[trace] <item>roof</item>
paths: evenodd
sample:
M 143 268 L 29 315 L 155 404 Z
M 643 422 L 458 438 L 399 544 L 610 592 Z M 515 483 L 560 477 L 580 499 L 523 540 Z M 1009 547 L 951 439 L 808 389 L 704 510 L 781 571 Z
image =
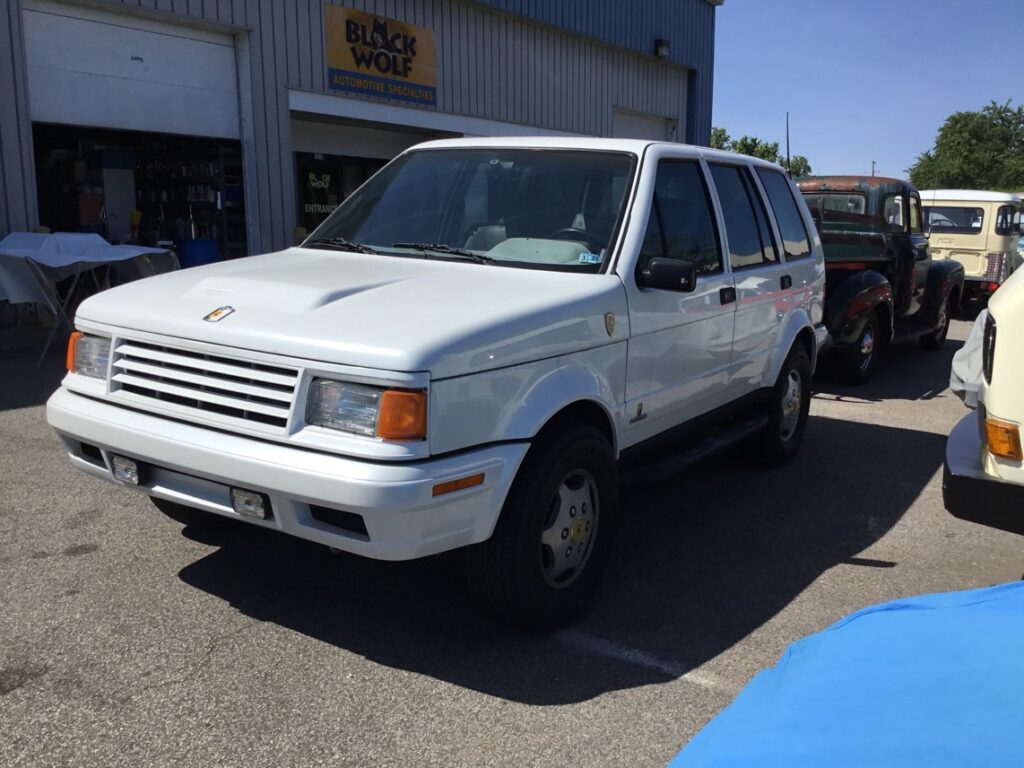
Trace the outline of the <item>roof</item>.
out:
M 778 165 L 762 159 L 707 147 L 670 142 L 633 139 L 586 137 L 570 135 L 558 136 L 512 136 L 445 139 L 429 141 L 410 147 L 410 150 L 456 148 L 489 148 L 493 147 L 516 148 L 573 149 L 627 152 L 641 156 L 651 146 L 664 146 L 690 153 L 695 157 L 702 156 L 710 160 L 735 160 L 739 157 L 758 165 L 779 169 Z
M 1003 192 L 978 190 L 963 190 L 944 189 L 940 190 L 921 190 L 920 194 L 923 202 L 944 201 L 991 202 L 1018 202 L 1022 199 L 1020 194 Z

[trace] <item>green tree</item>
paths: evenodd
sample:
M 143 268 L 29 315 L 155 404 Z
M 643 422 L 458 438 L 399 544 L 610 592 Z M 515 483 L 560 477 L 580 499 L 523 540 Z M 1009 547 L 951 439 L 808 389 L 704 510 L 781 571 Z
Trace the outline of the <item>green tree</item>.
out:
M 716 127 L 712 127 L 710 142 L 709 146 L 713 149 L 726 150 L 730 148 L 732 141 L 730 136 L 724 128 Z
M 797 178 L 809 176 L 813 173 L 811 166 L 807 158 L 801 155 L 793 155 L 788 163 L 782 158 L 781 164 L 786 167 L 792 177 Z
M 1024 106 L 1013 107 L 1008 100 L 1005 104 L 993 102 L 978 112 L 958 112 L 949 116 L 939 130 L 934 147 L 918 156 L 915 162 L 907 171 L 913 184 L 919 188 L 953 188 L 1007 190 L 1024 189 Z
M 759 158 L 774 162 L 779 162 L 779 146 L 778 142 L 768 142 L 755 137 L 745 135 L 731 142 L 730 150 L 734 152 Z

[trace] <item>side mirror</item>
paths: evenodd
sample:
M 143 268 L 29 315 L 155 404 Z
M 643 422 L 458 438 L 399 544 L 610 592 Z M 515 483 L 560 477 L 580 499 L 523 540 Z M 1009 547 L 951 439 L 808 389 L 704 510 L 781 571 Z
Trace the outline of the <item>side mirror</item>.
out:
M 693 292 L 696 287 L 696 266 L 691 262 L 659 257 L 651 259 L 646 268 L 640 272 L 638 283 L 642 287 L 680 292 Z

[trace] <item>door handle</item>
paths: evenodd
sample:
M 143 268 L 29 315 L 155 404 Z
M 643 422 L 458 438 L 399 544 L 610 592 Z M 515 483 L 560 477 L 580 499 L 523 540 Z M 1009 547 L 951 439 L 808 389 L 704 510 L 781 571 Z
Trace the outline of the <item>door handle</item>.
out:
M 736 301 L 736 289 L 733 287 L 722 287 L 719 292 L 721 305 L 725 305 Z
M 792 286 L 792 279 L 790 275 L 782 275 L 780 279 L 780 285 L 782 290 L 790 289 Z

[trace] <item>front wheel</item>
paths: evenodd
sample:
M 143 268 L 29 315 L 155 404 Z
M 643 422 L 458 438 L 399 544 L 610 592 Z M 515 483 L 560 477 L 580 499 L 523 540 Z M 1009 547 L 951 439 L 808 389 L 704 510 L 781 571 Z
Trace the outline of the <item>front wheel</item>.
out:
M 576 618 L 595 592 L 609 556 L 616 515 L 617 493 L 616 466 L 608 440 L 592 426 L 577 426 L 560 433 L 542 435 L 530 449 L 511 488 L 492 537 L 474 549 L 471 579 L 483 593 L 488 609 L 503 621 L 530 631 L 551 631 Z
M 947 337 L 951 321 L 952 307 L 952 298 L 950 297 L 944 301 L 938 317 L 938 326 L 934 331 L 923 336 L 919 337 L 919 343 L 925 350 L 934 351 L 941 349 Z
M 809 412 L 811 389 L 811 364 L 806 350 L 798 346 L 791 350 L 784 364 L 770 396 L 768 407 L 768 423 L 751 443 L 750 452 L 755 460 L 766 466 L 777 466 L 787 462 L 795 455 L 802 442 Z

